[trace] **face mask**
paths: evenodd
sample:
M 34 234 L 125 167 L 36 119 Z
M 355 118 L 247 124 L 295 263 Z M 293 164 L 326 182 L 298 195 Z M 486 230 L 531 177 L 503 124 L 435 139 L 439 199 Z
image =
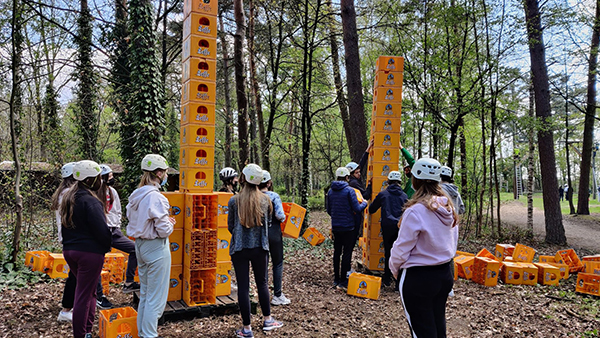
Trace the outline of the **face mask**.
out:
M 161 186 L 165 186 L 167 182 L 168 177 L 169 176 L 165 173 L 163 177 L 163 179 L 161 183 Z
M 96 177 L 92 183 L 91 186 L 86 186 L 88 185 L 82 182 L 85 186 L 89 188 L 90 190 L 95 191 L 99 190 L 101 186 L 102 180 L 98 180 L 98 177 Z
M 115 180 L 116 179 L 112 178 L 106 181 L 106 185 L 110 186 L 114 185 L 115 181 Z

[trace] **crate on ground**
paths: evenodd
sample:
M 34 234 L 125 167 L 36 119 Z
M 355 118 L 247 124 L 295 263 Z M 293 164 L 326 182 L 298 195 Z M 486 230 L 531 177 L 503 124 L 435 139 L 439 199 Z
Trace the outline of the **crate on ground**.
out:
M 294 203 L 282 203 L 283 208 L 286 218 L 281 224 L 282 233 L 284 237 L 293 238 L 295 239 L 298 238 L 300 233 L 306 212 L 306 209 Z
M 584 272 L 593 274 L 600 275 L 600 261 L 583 261 L 584 265 Z
M 217 238 L 218 242 L 217 247 L 217 261 L 231 261 L 230 252 L 231 234 L 227 228 L 218 228 L 217 233 Z
M 25 257 L 25 265 L 33 271 L 37 271 L 34 269 L 35 261 L 36 263 L 36 258 L 34 257 L 39 257 L 43 256 L 44 258 L 48 256 L 50 253 L 49 251 L 42 250 L 39 250 L 35 251 L 27 251 Z M 43 264 L 41 264 L 40 267 L 41 269 L 43 266 Z M 37 264 L 44 263 L 42 261 Z
M 515 247 L 513 245 L 507 244 L 496 244 L 495 251 L 495 255 L 498 260 L 503 261 L 504 261 L 506 257 L 512 257 L 513 252 Z
M 583 261 L 600 261 L 600 255 L 591 255 L 587 256 L 584 256 L 580 259 Z
M 568 279 L 570 275 L 570 270 L 568 265 L 554 262 L 555 263 L 546 263 L 554 266 L 558 268 L 559 270 L 560 278 L 564 280 Z
M 522 284 L 527 285 L 536 285 L 537 283 L 539 271 L 538 267 L 534 264 L 532 263 L 527 263 L 519 262 L 518 264 L 522 266 L 523 268 L 523 279 Z
M 471 280 L 473 276 L 473 266 L 475 257 L 473 256 L 467 256 L 462 255 L 455 257 L 454 261 L 457 265 L 458 269 L 458 276 L 464 279 L 466 279 Z
M 101 282 L 103 293 L 103 295 L 108 296 L 109 294 L 110 289 L 109 285 L 110 281 L 110 273 L 107 271 L 101 271 Z M 137 274 L 137 269 L 136 272 Z
M 583 273 L 578 273 L 577 277 L 576 288 L 576 292 L 588 294 L 596 296 L 600 296 L 600 276 L 595 274 Z
M 555 263 L 555 256 L 541 255 L 539 257 L 539 262 L 542 263 Z
M 184 230 L 184 250 L 183 265 L 193 270 L 200 269 L 208 269 L 216 267 L 217 259 L 217 249 L 218 243 L 216 230 L 206 230 L 192 231 Z
M 474 256 L 479 257 L 486 257 L 500 262 L 500 267 L 501 267 L 503 263 L 502 263 L 501 259 L 500 259 L 485 248 L 483 248 Z
M 458 280 L 458 266 L 454 260 L 453 262 L 453 278 L 455 281 Z
M 217 262 L 216 277 L 216 297 L 222 296 L 231 295 L 231 279 L 232 261 L 227 261 L 225 262 Z
M 573 249 L 566 249 L 564 250 L 560 250 L 556 253 L 555 258 L 556 263 L 563 263 L 569 266 L 570 273 L 578 272 L 583 270 L 584 266 L 582 262 L 577 255 Z
M 488 286 L 496 286 L 497 284 L 499 274 L 500 264 L 496 259 L 485 257 L 475 257 L 473 267 L 473 275 L 472 280 L 477 283 L 481 285 Z
M 173 191 L 171 192 L 162 192 L 163 195 L 168 199 L 170 207 L 169 211 L 169 215 L 174 218 L 176 222 L 173 229 L 183 229 L 185 220 L 184 216 L 185 204 L 185 193 L 181 191 Z
M 455 256 L 455 257 L 463 255 L 461 256 L 475 256 L 475 254 L 467 252 L 457 250 Z
M 47 274 L 52 278 L 67 278 L 69 271 L 69 267 L 64 258 L 62 254 L 58 254 L 50 253 L 47 258 L 44 265 L 43 272 Z
M 216 268 L 212 269 L 191 270 L 184 266 L 183 295 L 183 300 L 189 307 L 211 304 L 215 304 L 216 300 Z
M 349 275 L 348 283 L 347 294 L 359 297 L 373 299 L 377 300 L 380 294 L 381 278 L 374 276 L 357 273 L 353 273 Z
M 138 338 L 137 317 L 137 312 L 131 307 L 123 307 L 121 308 L 117 308 L 106 310 L 101 310 L 99 318 L 99 337 L 104 338 L 116 338 L 125 337 Z
M 217 229 L 218 225 L 218 202 L 219 194 L 213 193 L 185 193 L 185 222 L 184 229 L 187 231 L 192 231 L 212 229 Z
M 222 192 L 218 192 L 218 196 L 217 200 L 218 202 L 218 213 L 217 226 L 219 227 L 228 228 L 228 205 L 229 201 L 233 195 L 232 193 Z
M 117 284 L 124 282 L 124 276 L 126 268 L 125 257 L 122 253 L 107 253 L 104 258 L 104 262 L 102 270 L 108 271 L 110 275 L 110 282 Z
M 46 262 L 51 252 L 42 250 L 40 251 L 34 251 L 30 256 L 30 266 L 32 271 L 36 271 L 43 272 Z
M 174 301 L 182 299 L 183 273 L 183 265 L 171 265 L 169 284 L 168 296 L 167 301 Z
M 542 285 L 558 285 L 560 278 L 560 270 L 558 267 L 545 263 L 534 263 L 534 265 L 538 267 L 538 283 Z
M 523 278 L 523 266 L 518 263 L 511 262 L 507 262 L 500 268 L 500 277 L 501 281 L 505 284 L 511 284 L 518 285 L 522 284 Z
M 307 242 L 313 246 L 316 246 L 320 244 L 325 241 L 325 236 L 320 233 L 317 229 L 313 227 L 308 227 L 310 228 L 307 228 L 303 235 L 303 237 Z
M 532 262 L 536 252 L 536 250 L 532 248 L 519 243 L 517 243 L 514 248 L 512 257 L 514 262 L 523 262 L 530 263 Z
M 179 265 L 183 264 L 184 233 L 184 229 L 174 229 L 169 238 L 171 258 L 171 265 Z

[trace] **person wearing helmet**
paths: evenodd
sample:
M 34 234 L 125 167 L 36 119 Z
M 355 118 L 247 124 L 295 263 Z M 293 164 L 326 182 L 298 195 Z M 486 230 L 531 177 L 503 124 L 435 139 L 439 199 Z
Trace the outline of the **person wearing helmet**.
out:
M 336 170 L 336 181 L 332 182 L 331 187 L 327 195 L 327 212 L 331 217 L 332 227 L 332 231 L 334 238 L 334 252 L 333 256 L 334 274 L 334 287 L 347 288 L 347 273 L 351 267 L 351 260 L 352 252 L 356 243 L 356 234 L 354 231 L 356 226 L 355 215 L 360 214 L 366 208 L 367 204 L 366 200 L 359 202 L 355 190 L 350 187 L 348 183 L 350 172 L 346 167 L 341 167 Z M 340 257 L 341 255 L 341 270 L 340 269 Z
M 444 190 L 452 200 L 458 214 L 461 215 L 465 213 L 465 206 L 464 204 L 457 186 L 453 184 L 454 182 L 452 176 L 453 172 L 451 168 L 447 166 L 442 166 L 441 171 L 441 185 Z
M 399 282 L 399 291 L 412 336 L 425 337 L 446 337 L 445 309 L 448 295 L 453 286 L 453 271 L 452 260 L 456 252 L 458 237 L 458 217 L 452 202 L 441 187 L 440 182 L 441 165 L 436 159 L 420 158 L 411 169 L 413 186 L 416 191 L 412 198 L 406 203 L 397 238 L 393 245 L 390 256 L 389 267 L 394 276 Z
M 222 182 L 223 186 L 218 190 L 221 192 L 226 192 L 236 194 L 238 187 L 238 174 L 236 170 L 230 167 L 224 167 L 219 173 L 219 177 Z
M 62 180 L 51 199 L 51 210 L 55 210 L 55 215 L 58 231 L 58 239 L 62 246 L 62 240 L 60 204 L 62 200 L 64 193 L 77 182 L 73 177 L 73 169 L 75 162 L 71 162 L 63 165 L 61 169 L 61 174 Z M 57 319 L 59 322 L 63 321 L 72 322 L 72 309 L 74 300 L 76 281 L 75 277 L 70 270 L 63 291 L 62 305 L 63 309 L 60 311 Z
M 283 208 L 280 196 L 272 190 L 273 183 L 272 182 L 270 173 L 264 169 L 263 174 L 263 178 L 258 188 L 269 197 L 273 206 L 273 213 L 271 223 L 268 230 L 269 232 L 269 253 L 271 257 L 273 274 L 273 284 L 274 294 L 270 304 L 277 306 L 280 305 L 289 305 L 291 302 L 282 292 L 283 254 L 283 238 L 280 224 L 284 221 L 286 217 Z
M 411 170 L 415 162 L 414 158 L 412 156 L 409 151 L 404 148 L 401 143 L 400 143 L 399 147 L 404 158 L 408 163 L 408 165 L 404 167 L 404 172 L 407 179 L 403 190 L 407 195 L 409 200 L 413 195 L 415 191 L 412 186 L 412 178 L 411 180 L 412 175 Z
M 72 324 L 74 337 L 91 337 L 96 306 L 96 284 L 100 275 L 104 261 L 104 254 L 110 251 L 111 243 L 111 235 L 107 225 L 102 204 L 95 194 L 101 184 L 101 169 L 96 162 L 85 160 L 76 163 L 73 167 L 73 177 L 78 182 L 65 192 L 59 205 L 59 212 L 61 216 L 63 255 L 76 280 L 73 304 Z
M 129 202 L 126 207 L 126 214 L 128 218 L 127 234 L 135 239 L 135 249 L 138 265 L 138 271 L 140 282 L 140 293 L 137 319 L 138 333 L 140 337 L 158 337 L 157 329 L 158 321 L 164 310 L 168 295 L 171 261 L 171 256 L 168 237 L 173 231 L 175 219 L 169 216 L 170 205 L 166 197 L 160 193 L 159 188 L 167 183 L 167 170 L 169 166 L 166 160 L 162 155 L 150 154 L 144 157 L 141 164 L 143 174 L 137 189 L 129 196 Z
M 389 265 L 390 252 L 393 244 L 397 238 L 398 234 L 398 227 L 399 221 L 402 215 L 404 206 L 408 199 L 401 187 L 401 180 L 402 174 L 398 171 L 391 171 L 388 175 L 388 187 L 377 195 L 374 200 L 370 205 L 368 210 L 370 214 L 375 214 L 381 207 L 381 218 L 380 222 L 383 239 L 385 258 L 385 264 L 384 273 L 382 281 L 383 285 L 387 286 L 391 286 L 392 274 Z M 398 286 L 397 281 L 395 286 Z
M 251 326 L 251 310 L 249 292 L 250 265 L 252 265 L 263 318 L 263 331 L 269 331 L 282 327 L 283 323 L 274 319 L 271 315 L 269 299 L 268 279 L 269 229 L 273 216 L 273 208 L 270 198 L 258 189 L 263 179 L 263 171 L 257 164 L 249 164 L 244 167 L 240 178 L 241 192 L 229 199 L 228 228 L 231 234 L 230 254 L 238 284 L 238 301 L 243 324 L 241 329 L 236 330 L 236 337 L 254 337 Z
M 371 140 L 359 163 L 354 162 L 350 162 L 345 166 L 350 172 L 349 180 L 348 182 L 349 186 L 357 190 L 365 200 L 370 200 L 372 193 L 372 178 L 369 182 L 366 189 L 361 178 L 367 166 L 368 157 L 371 150 L 374 145 L 374 140 Z M 363 227 L 363 217 L 362 213 L 357 213 L 354 215 L 355 219 L 355 225 L 354 232 L 356 241 L 361 236 Z

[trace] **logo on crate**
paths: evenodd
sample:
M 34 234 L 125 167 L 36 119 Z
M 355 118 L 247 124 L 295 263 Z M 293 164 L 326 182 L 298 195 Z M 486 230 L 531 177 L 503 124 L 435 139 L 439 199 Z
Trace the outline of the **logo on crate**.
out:
M 380 253 L 384 253 L 385 251 L 384 245 L 383 241 L 382 241 L 379 246 L 378 252 Z
M 172 206 L 171 209 L 171 215 L 175 216 L 180 214 L 181 213 L 181 209 L 180 208 L 176 206 Z
M 115 337 L 117 338 L 133 338 L 133 337 L 131 333 L 127 333 L 123 335 L 120 334 Z
M 391 120 L 387 119 L 384 125 L 384 128 L 382 129 L 390 131 L 392 130 L 392 125 L 390 124 L 392 124 Z
M 365 281 L 361 281 L 357 290 L 356 293 L 362 295 L 366 295 L 368 294 L 367 287 L 367 283 Z
M 196 74 L 197 77 L 207 78 L 210 77 L 210 73 L 208 71 L 204 70 L 198 70 L 198 72 Z
M 218 207 L 218 214 L 221 215 L 228 215 L 228 206 L 220 205 Z
M 387 165 L 386 164 L 383 168 L 381 175 L 383 176 L 387 176 L 388 175 L 390 171 L 390 167 Z
M 382 160 L 385 161 L 391 161 L 391 158 L 389 150 L 385 150 L 383 154 Z
M 207 48 L 199 47 L 201 48 L 198 48 L 197 54 L 203 55 L 205 56 L 209 56 L 210 54 L 210 50 Z
M 391 144 L 391 136 L 386 134 L 384 137 L 384 141 L 383 141 L 382 145 L 386 146 L 390 146 Z
M 201 24 L 198 28 L 197 32 L 203 33 L 206 34 L 210 34 L 211 32 L 210 28 L 207 26 L 202 26 Z
M 224 240 L 220 239 L 219 242 L 218 249 L 224 249 L 228 248 L 229 244 L 227 240 Z
M 394 94 L 392 89 L 389 89 L 386 91 L 385 100 L 393 100 L 394 98 Z
M 179 245 L 178 243 L 170 243 L 170 247 L 172 252 L 174 252 L 178 250 L 180 246 Z
M 488 270 L 487 274 L 487 278 L 495 278 L 497 274 L 496 271 L 490 270 Z
M 61 273 L 68 274 L 69 272 L 69 267 L 66 263 L 64 266 L 63 264 L 63 268 L 61 272 L 60 270 Z
M 526 280 L 531 280 L 535 279 L 535 274 L 534 274 L 530 272 L 525 271 L 523 276 L 523 280 L 528 281 Z
M 387 104 L 384 111 L 384 115 L 393 115 L 392 106 L 391 104 Z
M 292 216 L 290 220 L 290 221 L 297 229 L 300 226 L 302 218 L 300 217 L 298 217 Z
M 189 254 L 190 250 L 190 245 L 191 244 L 187 243 L 185 245 L 185 253 L 188 254 Z
M 315 234 L 311 234 L 307 237 L 307 241 L 309 242 L 312 242 L 314 235 Z
M 196 120 L 197 121 L 207 122 L 209 120 L 207 115 L 198 114 L 197 113 L 195 121 Z
M 396 69 L 395 64 L 395 62 L 393 58 L 391 58 L 388 60 L 388 64 L 386 65 L 386 69 L 392 70 Z
M 186 217 L 190 217 L 191 215 L 191 211 L 189 206 L 187 207 L 186 208 Z
M 208 164 L 208 160 L 205 158 L 196 158 L 194 164 L 199 165 L 204 165 Z M 205 137 L 204 139 L 206 139 Z
M 171 279 L 170 280 L 170 287 L 173 288 L 177 287 L 179 285 L 179 281 L 177 279 L 173 278 Z
M 377 268 L 384 269 L 385 267 L 385 258 L 383 257 L 381 257 L 378 262 Z
M 209 100 L 210 98 L 210 96 L 206 93 L 197 93 L 196 96 L 197 99 L 204 100 Z
M 395 83 L 394 79 L 394 75 L 393 74 L 389 74 L 387 77 L 385 84 L 388 85 L 394 85 Z
M 201 180 L 197 180 L 194 182 L 194 186 L 199 187 L 206 187 L 207 185 L 206 181 Z
M 216 277 L 217 284 L 223 284 L 228 282 L 229 278 L 227 275 L 221 275 L 217 274 L 217 279 Z

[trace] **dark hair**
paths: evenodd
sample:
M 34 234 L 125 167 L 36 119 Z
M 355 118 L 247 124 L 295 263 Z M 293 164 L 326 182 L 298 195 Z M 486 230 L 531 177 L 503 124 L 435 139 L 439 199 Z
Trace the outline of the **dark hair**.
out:
M 440 175 L 442 181 L 452 183 L 455 181 L 452 178 L 452 177 L 445 175 Z
M 104 174 L 106 175 L 102 175 L 102 182 L 100 188 L 95 192 L 96 196 L 101 202 L 105 213 L 108 213 L 111 206 L 114 200 L 114 197 L 112 191 L 106 183 L 108 179 L 108 174 Z M 107 198 L 107 194 L 108 196 L 108 201 Z
M 64 178 L 61 182 L 59 186 L 53 194 L 51 198 L 51 210 L 58 210 L 60 206 L 59 203 L 60 196 L 63 191 L 72 187 L 76 182 L 76 180 L 71 176 Z
M 76 193 L 81 189 L 85 190 L 92 196 L 97 199 L 98 199 L 97 195 L 86 186 L 86 183 L 89 187 L 89 180 L 95 177 L 91 177 L 78 182 L 72 186 L 66 191 L 60 204 L 59 213 L 60 213 L 62 226 L 66 228 L 76 228 L 72 221 L 74 207 L 76 203 L 75 198 Z

